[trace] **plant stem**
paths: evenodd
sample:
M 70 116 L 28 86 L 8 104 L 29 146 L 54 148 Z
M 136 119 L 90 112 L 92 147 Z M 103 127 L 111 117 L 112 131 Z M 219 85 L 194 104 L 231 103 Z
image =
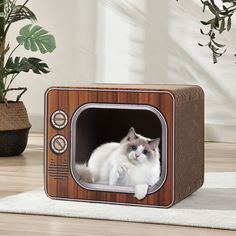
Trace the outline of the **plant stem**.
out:
M 9 88 L 12 83 L 17 76 L 19 74 L 13 74 L 11 79 L 6 89 L 5 90 L 6 85 L 7 81 L 7 75 L 5 78 L 4 85 L 4 89 L 5 89 L 3 93 L 2 96 L 3 96 L 3 100 L 4 100 L 6 99 L 7 91 L 9 91 Z M 9 56 L 7 60 L 8 61 L 11 56 L 12 56 L 15 51 L 20 45 L 19 43 L 12 51 Z
M 7 87 L 3 92 L 3 100 L 7 99 L 6 98 L 7 92 L 10 91 L 10 87 L 15 78 L 20 74 L 13 74 L 11 79 Z
M 231 5 L 233 6 L 228 7 L 228 10 L 230 10 L 232 9 L 230 8 L 234 8 L 231 10 L 234 10 L 235 10 L 235 5 Z
M 10 87 L 10 86 L 14 80 L 18 75 L 19 74 L 13 74 L 11 79 L 6 89 L 8 90 Z
M 16 101 L 16 102 L 20 102 L 19 101 L 21 97 L 27 90 L 27 88 L 25 87 L 20 87 L 16 88 L 12 88 L 4 90 L 5 94 L 6 93 L 10 91 L 17 91 L 21 90 L 22 92 L 17 96 Z
M 21 88 L 20 89 L 24 90 L 17 96 L 16 102 L 20 102 L 19 101 L 21 97 L 27 90 L 26 86 L 25 88 Z M 19 88 L 18 88 L 18 89 L 19 89 Z
M 12 56 L 15 51 L 20 45 L 19 43 L 12 51 L 8 57 L 7 62 L 11 56 Z

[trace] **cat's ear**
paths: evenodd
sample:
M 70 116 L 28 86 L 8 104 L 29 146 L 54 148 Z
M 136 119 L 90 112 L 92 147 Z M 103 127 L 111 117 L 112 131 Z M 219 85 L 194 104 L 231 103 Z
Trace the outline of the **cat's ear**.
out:
M 155 150 L 157 147 L 158 149 L 158 147 L 160 143 L 160 138 L 155 138 L 157 139 L 153 139 L 148 142 L 151 148 L 151 149 Z
M 137 136 L 134 128 L 132 126 L 129 130 L 129 131 L 127 135 L 127 140 L 132 140 L 137 138 Z

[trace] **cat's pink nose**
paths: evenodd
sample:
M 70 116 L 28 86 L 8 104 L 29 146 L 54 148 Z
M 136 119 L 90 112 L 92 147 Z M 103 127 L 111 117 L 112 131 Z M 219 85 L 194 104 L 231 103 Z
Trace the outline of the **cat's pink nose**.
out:
M 139 154 L 135 154 L 136 160 L 140 155 Z

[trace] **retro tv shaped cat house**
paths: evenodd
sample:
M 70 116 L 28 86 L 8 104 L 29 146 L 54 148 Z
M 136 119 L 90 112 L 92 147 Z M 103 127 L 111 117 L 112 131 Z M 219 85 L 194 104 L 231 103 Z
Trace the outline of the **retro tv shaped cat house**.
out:
M 167 208 L 188 196 L 202 186 L 204 177 L 204 92 L 199 86 L 183 85 L 128 85 L 106 84 L 95 84 L 76 87 L 57 87 L 49 88 L 45 94 L 45 190 L 48 196 L 54 199 L 61 199 L 83 201 L 113 203 Z M 93 184 L 82 181 L 75 168 L 76 163 L 84 163 L 88 160 L 93 150 L 100 145 L 107 142 L 119 142 L 127 133 L 130 127 L 135 127 L 136 131 L 146 137 L 153 138 L 160 137 L 161 171 L 160 180 L 154 186 L 150 186 L 146 197 L 142 200 L 137 200 L 134 196 L 134 188 L 125 186 L 114 186 Z

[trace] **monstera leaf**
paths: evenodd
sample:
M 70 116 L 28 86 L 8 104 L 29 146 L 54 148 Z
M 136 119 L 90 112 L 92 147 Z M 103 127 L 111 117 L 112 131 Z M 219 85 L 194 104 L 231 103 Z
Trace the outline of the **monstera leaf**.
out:
M 22 60 L 20 57 L 16 57 L 13 61 L 13 57 L 9 58 L 5 66 L 8 74 L 17 74 L 21 72 L 29 72 L 31 69 L 34 73 L 39 74 L 45 74 L 50 72 L 48 69 L 48 65 L 45 63 L 40 59 L 32 57 L 28 58 L 23 57 Z
M 53 35 L 47 33 L 49 32 L 45 30 L 41 27 L 37 25 L 34 25 L 30 24 L 25 26 L 20 30 L 20 34 L 17 38 L 17 42 L 25 47 L 25 49 L 33 51 L 39 51 L 44 54 L 45 53 L 49 52 L 51 53 L 56 47 L 55 39 Z

